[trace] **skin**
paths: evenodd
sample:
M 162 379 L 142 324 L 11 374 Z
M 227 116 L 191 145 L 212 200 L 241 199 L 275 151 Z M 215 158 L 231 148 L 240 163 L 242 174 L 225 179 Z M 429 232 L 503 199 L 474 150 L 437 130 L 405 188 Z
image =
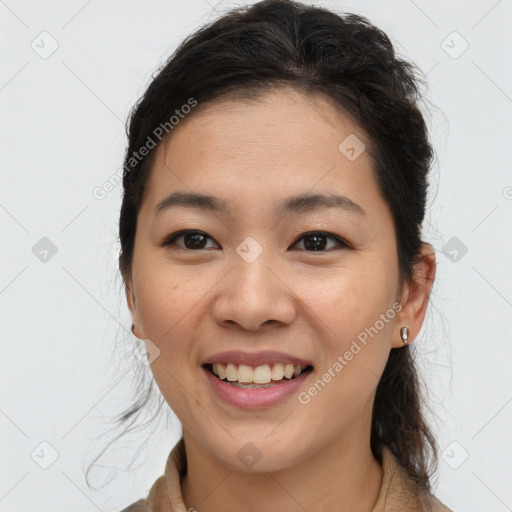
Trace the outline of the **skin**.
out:
M 379 192 L 368 150 L 351 162 L 337 147 L 349 134 L 354 134 L 369 147 L 370 143 L 364 132 L 325 98 L 285 88 L 272 91 L 255 100 L 221 100 L 196 110 L 174 129 L 166 147 L 159 145 L 138 218 L 131 275 L 125 276 L 127 299 L 138 338 L 151 341 L 161 352 L 150 366 L 162 394 L 182 423 L 189 469 L 181 484 L 185 505 L 204 512 L 230 509 L 252 511 L 371 511 L 379 496 L 383 469 L 370 450 L 371 414 L 376 388 L 392 347 L 403 347 L 399 328 L 409 326 L 409 343 L 415 339 L 422 325 L 435 272 L 435 257 L 432 247 L 424 243 L 413 281 L 400 285 L 396 240 L 390 208 Z M 310 360 L 315 368 L 301 392 L 313 383 L 347 351 L 358 334 L 374 324 L 397 300 L 403 307 L 307 405 L 299 402 L 294 394 L 278 405 L 258 410 L 243 410 L 223 402 L 212 390 L 200 367 L 205 358 L 223 350 L 278 350 Z M 273 215 L 273 205 L 282 199 L 306 192 L 337 192 L 363 207 L 365 216 L 335 207 L 284 216 Z M 154 207 L 171 192 L 177 191 L 206 193 L 226 200 L 233 211 L 227 214 L 179 206 L 154 215 Z M 208 235 L 205 249 L 186 249 L 183 236 L 172 245 L 159 245 L 180 229 L 200 230 Z M 325 251 L 308 250 L 303 233 L 324 230 L 350 243 L 348 248 L 327 237 Z M 235 248 L 249 235 L 264 249 L 252 264 L 241 258 Z M 236 453 L 250 441 L 263 456 L 252 468 L 244 467 Z

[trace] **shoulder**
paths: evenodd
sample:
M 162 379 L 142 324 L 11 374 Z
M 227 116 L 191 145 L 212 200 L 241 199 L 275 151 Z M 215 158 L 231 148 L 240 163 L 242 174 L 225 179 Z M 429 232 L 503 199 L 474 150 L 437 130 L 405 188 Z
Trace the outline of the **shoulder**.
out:
M 186 471 L 186 456 L 183 438 L 181 438 L 171 451 L 167 460 L 165 470 L 163 475 L 156 479 L 146 497 L 133 503 L 120 512 L 181 512 L 186 511 L 182 500 L 180 482 L 180 478 Z
M 161 512 L 171 510 L 169 507 L 165 477 L 161 476 L 155 481 L 150 490 L 147 498 L 140 499 L 119 512 Z

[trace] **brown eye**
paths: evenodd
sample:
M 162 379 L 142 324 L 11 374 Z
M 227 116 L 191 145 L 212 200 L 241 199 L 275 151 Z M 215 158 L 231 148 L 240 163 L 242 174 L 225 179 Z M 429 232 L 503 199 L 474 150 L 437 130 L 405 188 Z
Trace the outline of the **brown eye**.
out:
M 348 248 L 350 245 L 340 238 L 330 233 L 322 232 L 315 232 L 302 235 L 293 245 L 296 245 L 303 240 L 303 248 L 300 249 L 310 252 L 324 252 L 340 246 L 342 247 Z M 329 245 L 329 240 L 333 241 L 335 242 L 335 246 L 326 247 Z
M 162 245 L 166 246 L 175 245 L 182 249 L 195 250 L 199 250 L 207 248 L 206 245 L 208 239 L 213 240 L 212 238 L 205 233 L 200 231 L 181 231 L 170 236 Z M 175 243 L 179 240 L 183 240 L 183 243 Z

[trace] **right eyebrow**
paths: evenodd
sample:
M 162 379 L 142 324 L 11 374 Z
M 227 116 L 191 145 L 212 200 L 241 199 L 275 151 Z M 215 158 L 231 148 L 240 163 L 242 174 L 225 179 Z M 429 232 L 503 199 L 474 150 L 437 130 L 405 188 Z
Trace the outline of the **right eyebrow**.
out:
M 154 209 L 154 213 L 155 215 L 169 208 L 176 206 L 195 207 L 206 211 L 227 213 L 229 209 L 227 202 L 221 199 L 211 196 L 197 193 L 179 192 L 174 192 L 158 203 Z

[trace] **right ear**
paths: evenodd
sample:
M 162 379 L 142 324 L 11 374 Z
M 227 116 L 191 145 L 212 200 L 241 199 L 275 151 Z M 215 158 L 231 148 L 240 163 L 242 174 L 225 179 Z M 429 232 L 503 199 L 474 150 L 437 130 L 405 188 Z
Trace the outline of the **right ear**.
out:
M 140 329 L 139 321 L 137 320 L 136 301 L 135 295 L 133 291 L 133 286 L 131 281 L 125 281 L 125 293 L 129 310 L 131 315 L 132 321 L 132 332 L 138 339 L 143 339 L 139 331 Z
M 128 282 L 125 282 L 125 291 L 127 302 L 128 307 L 130 311 L 132 317 L 132 321 L 136 320 L 135 319 L 136 302 L 134 294 L 132 288 L 132 284 L 130 281 L 126 281 Z

